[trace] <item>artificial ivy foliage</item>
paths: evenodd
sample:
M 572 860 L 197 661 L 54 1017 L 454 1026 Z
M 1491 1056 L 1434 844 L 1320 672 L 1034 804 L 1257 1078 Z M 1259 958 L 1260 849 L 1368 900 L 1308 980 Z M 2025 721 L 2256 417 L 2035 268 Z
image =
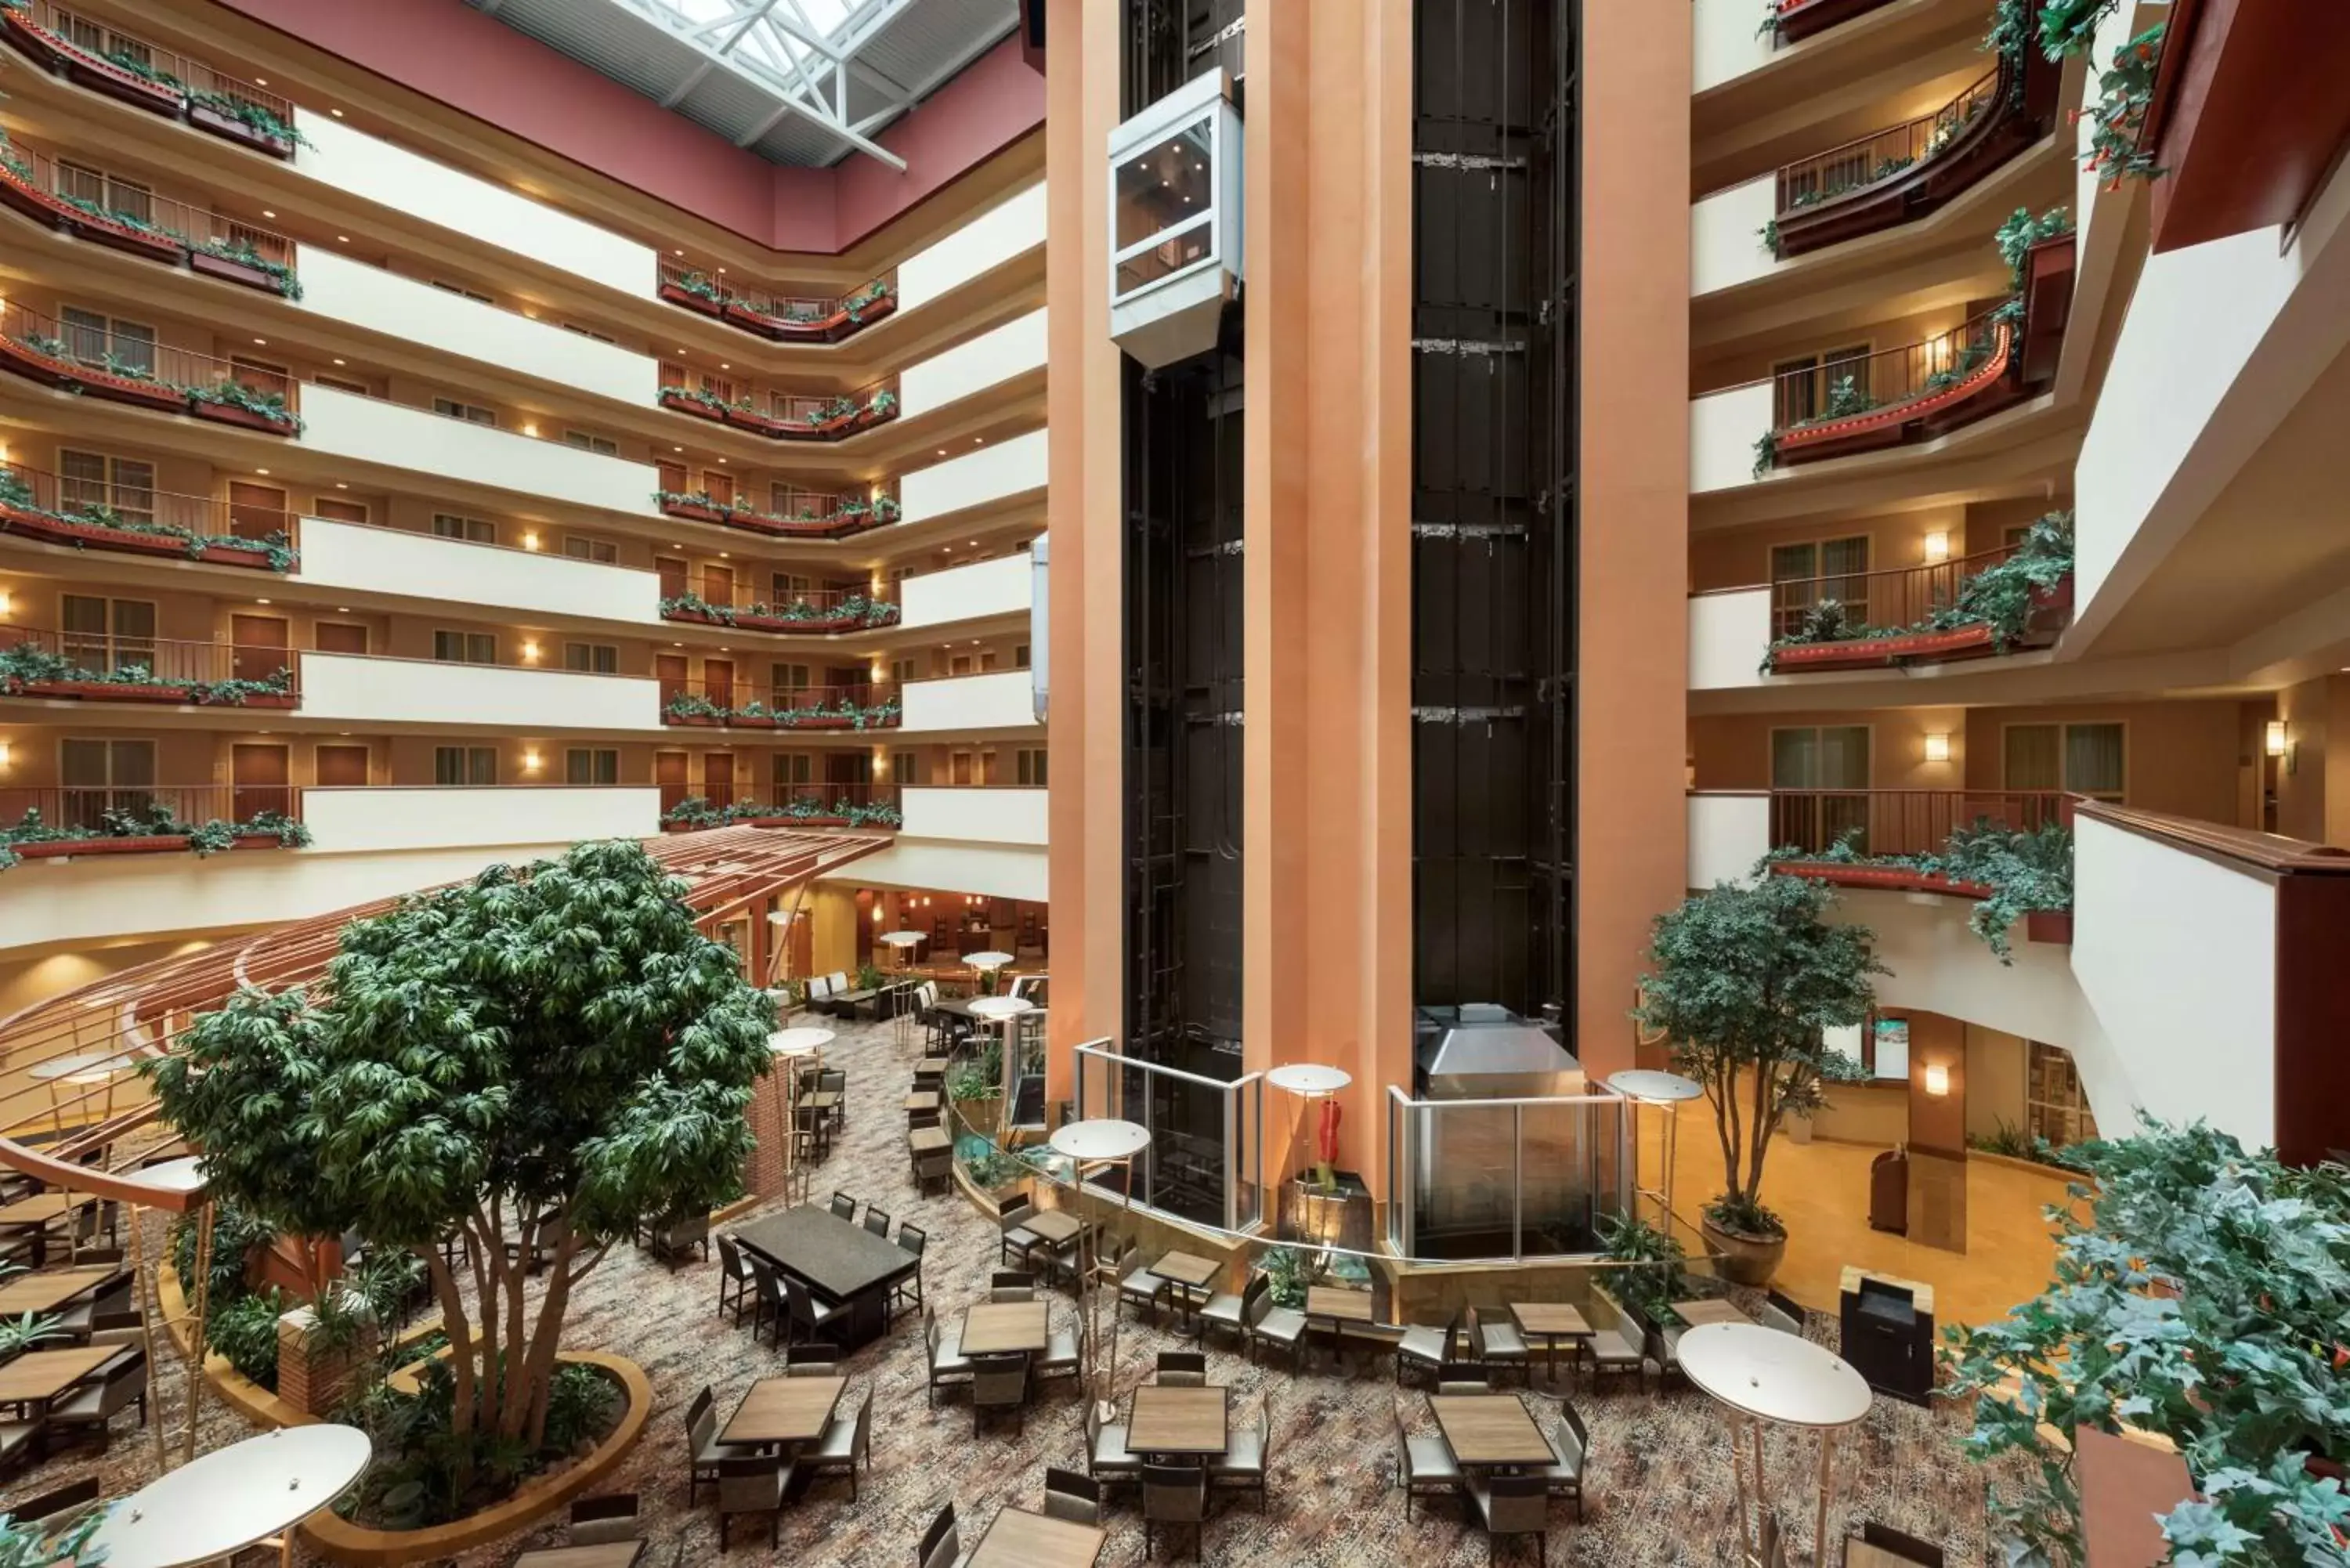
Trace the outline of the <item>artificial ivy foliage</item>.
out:
M 1921 620 L 1903 626 L 1872 627 L 1849 606 L 1831 597 L 1809 606 L 1796 629 L 1771 643 L 1760 670 L 1767 675 L 1775 670 L 1778 653 L 1788 648 L 1832 642 L 1871 641 L 1981 625 L 1989 626 L 1995 652 L 2007 653 L 2024 637 L 2045 596 L 2072 574 L 2075 561 L 2072 512 L 2050 513 L 2032 523 L 2017 548 L 2004 559 L 1967 577 L 1949 602 L 1938 605 Z

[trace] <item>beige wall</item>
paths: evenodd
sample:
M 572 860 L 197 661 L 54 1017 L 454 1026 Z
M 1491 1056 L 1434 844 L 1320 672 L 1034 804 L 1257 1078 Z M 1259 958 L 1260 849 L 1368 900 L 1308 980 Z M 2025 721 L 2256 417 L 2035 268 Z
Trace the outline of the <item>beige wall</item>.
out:
M 2350 676 L 2338 674 L 2286 688 L 2278 694 L 2276 715 L 2287 724 L 2288 756 L 2275 765 L 2276 831 L 2290 837 L 2350 847 Z

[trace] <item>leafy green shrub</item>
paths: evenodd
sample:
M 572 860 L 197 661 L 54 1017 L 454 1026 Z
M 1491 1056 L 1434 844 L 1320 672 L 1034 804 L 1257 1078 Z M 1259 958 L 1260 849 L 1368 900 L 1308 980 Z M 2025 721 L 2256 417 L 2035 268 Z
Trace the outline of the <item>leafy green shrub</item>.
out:
M 1633 1214 L 1603 1217 L 1600 1228 L 1602 1256 L 1618 1266 L 1598 1269 L 1596 1278 L 1620 1303 L 1659 1324 L 1672 1321 L 1671 1302 L 1687 1298 L 1685 1248 L 1666 1231 Z
M 206 1316 L 205 1337 L 208 1348 L 226 1358 L 240 1375 L 266 1388 L 276 1389 L 278 1364 L 278 1319 L 296 1303 L 274 1285 L 264 1291 L 242 1293 L 224 1304 L 211 1304 Z

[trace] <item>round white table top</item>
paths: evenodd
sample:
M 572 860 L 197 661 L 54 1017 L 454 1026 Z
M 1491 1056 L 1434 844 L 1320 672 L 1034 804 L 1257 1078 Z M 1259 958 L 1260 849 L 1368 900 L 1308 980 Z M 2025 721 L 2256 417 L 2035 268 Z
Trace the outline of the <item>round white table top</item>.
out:
M 836 1032 L 819 1027 L 797 1026 L 775 1032 L 769 1036 L 770 1050 L 777 1055 L 795 1056 L 814 1054 L 836 1039 Z
M 130 1053 L 84 1054 L 54 1058 L 26 1069 L 27 1078 L 42 1081 L 63 1079 L 78 1082 L 101 1081 L 129 1069 L 134 1059 Z
M 882 944 L 899 948 L 910 948 L 918 944 L 925 939 L 922 933 L 910 930 L 896 930 L 879 935 L 876 940 Z
M 1339 1068 L 1312 1064 L 1289 1064 L 1274 1067 L 1265 1073 L 1266 1081 L 1275 1088 L 1303 1096 L 1324 1096 L 1336 1093 L 1352 1084 L 1351 1075 Z
M 966 966 L 986 970 L 999 969 L 1014 962 L 1014 955 L 998 950 L 984 950 L 977 952 L 961 955 L 960 961 Z
M 118 1504 L 93 1537 L 92 1549 L 103 1548 L 108 1568 L 177 1568 L 222 1557 L 297 1522 L 328 1504 L 359 1477 L 369 1462 L 372 1446 L 366 1433 L 350 1426 L 323 1424 L 279 1428 L 210 1452 L 163 1476 Z
M 1133 1122 L 1111 1118 L 1095 1118 L 1066 1123 L 1050 1136 L 1050 1145 L 1055 1152 L 1081 1162 L 1128 1158 L 1150 1145 L 1151 1137 L 1148 1129 Z
M 1750 1416 L 1784 1424 L 1816 1428 L 1842 1428 L 1866 1417 L 1874 1398 L 1862 1375 L 1836 1354 L 1794 1334 L 1752 1324 L 1714 1324 L 1688 1328 L 1679 1337 L 1679 1358 L 1687 1379 L 1716 1400 Z
M 209 1179 L 201 1156 L 187 1156 L 140 1168 L 124 1174 L 128 1178 L 147 1188 L 173 1192 L 193 1192 L 204 1189 Z
M 1627 1098 L 1649 1104 L 1668 1104 L 1697 1098 L 1704 1093 L 1702 1086 L 1693 1080 L 1677 1074 L 1654 1070 L 1633 1069 L 1617 1072 L 1606 1080 L 1607 1086 Z
M 1007 1019 L 1035 1010 L 1033 1003 L 1024 998 L 1014 997 L 983 996 L 971 1000 L 966 1006 L 973 1016 L 985 1019 Z

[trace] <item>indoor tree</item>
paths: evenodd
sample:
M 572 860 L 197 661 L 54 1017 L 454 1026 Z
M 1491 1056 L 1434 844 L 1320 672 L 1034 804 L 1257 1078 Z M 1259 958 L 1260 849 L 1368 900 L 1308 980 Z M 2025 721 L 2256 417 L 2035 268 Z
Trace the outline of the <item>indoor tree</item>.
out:
M 1993 1487 L 1994 1510 L 2032 1562 L 2084 1562 L 2072 1455 L 2080 1428 L 2113 1431 L 2125 1423 L 2170 1438 L 2183 1456 L 2199 1498 L 2182 1498 L 2160 1517 L 2171 1563 L 2196 1568 L 2264 1568 L 2349 1563 L 2350 1501 L 2337 1479 L 2350 1450 L 2350 1169 L 2335 1163 L 2297 1169 L 2199 1123 L 2178 1128 L 2142 1116 L 2137 1137 L 2069 1146 L 2088 1179 L 2067 1189 L 2073 1204 L 2046 1210 L 2059 1235 L 2054 1281 L 2045 1292 L 1990 1325 L 1951 1331 L 1950 1395 L 1979 1394 L 1968 1448 L 1977 1457 L 2024 1456 L 2023 1485 Z M 2063 1449 L 2040 1439 L 2043 1425 L 2064 1434 Z
M 424 1262 L 453 1350 L 452 1431 L 469 1475 L 475 1456 L 540 1446 L 565 1314 L 574 1287 L 638 1222 L 713 1207 L 737 1196 L 751 1139 L 744 1115 L 767 1061 L 773 1003 L 742 979 L 733 952 L 700 932 L 673 880 L 633 841 L 579 845 L 557 860 L 490 868 L 470 883 L 417 897 L 346 928 L 320 989 L 273 996 L 248 989 L 181 1034 L 178 1052 L 150 1067 L 164 1115 L 206 1154 L 213 1194 L 286 1228 L 317 1234 L 354 1229 L 379 1246 L 407 1248 Z M 544 1286 L 526 1303 L 526 1275 L 544 1270 Z M 453 1269 L 442 1246 L 463 1241 Z
M 1783 1242 L 1785 1228 L 1759 1199 L 1770 1142 L 1788 1114 L 1806 1115 L 1823 1103 L 1822 1083 L 1864 1076 L 1860 1064 L 1825 1044 L 1826 1029 L 1859 1025 L 1875 1000 L 1870 976 L 1886 971 L 1872 955 L 1872 934 L 1866 927 L 1827 921 L 1834 890 L 1814 879 L 1772 875 L 1765 862 L 1748 884 L 1720 883 L 1656 919 L 1637 1020 L 1669 1041 L 1674 1067 L 1701 1084 L 1714 1113 L 1724 1166 L 1725 1186 L 1705 1212 L 1716 1231 L 1759 1242 Z

